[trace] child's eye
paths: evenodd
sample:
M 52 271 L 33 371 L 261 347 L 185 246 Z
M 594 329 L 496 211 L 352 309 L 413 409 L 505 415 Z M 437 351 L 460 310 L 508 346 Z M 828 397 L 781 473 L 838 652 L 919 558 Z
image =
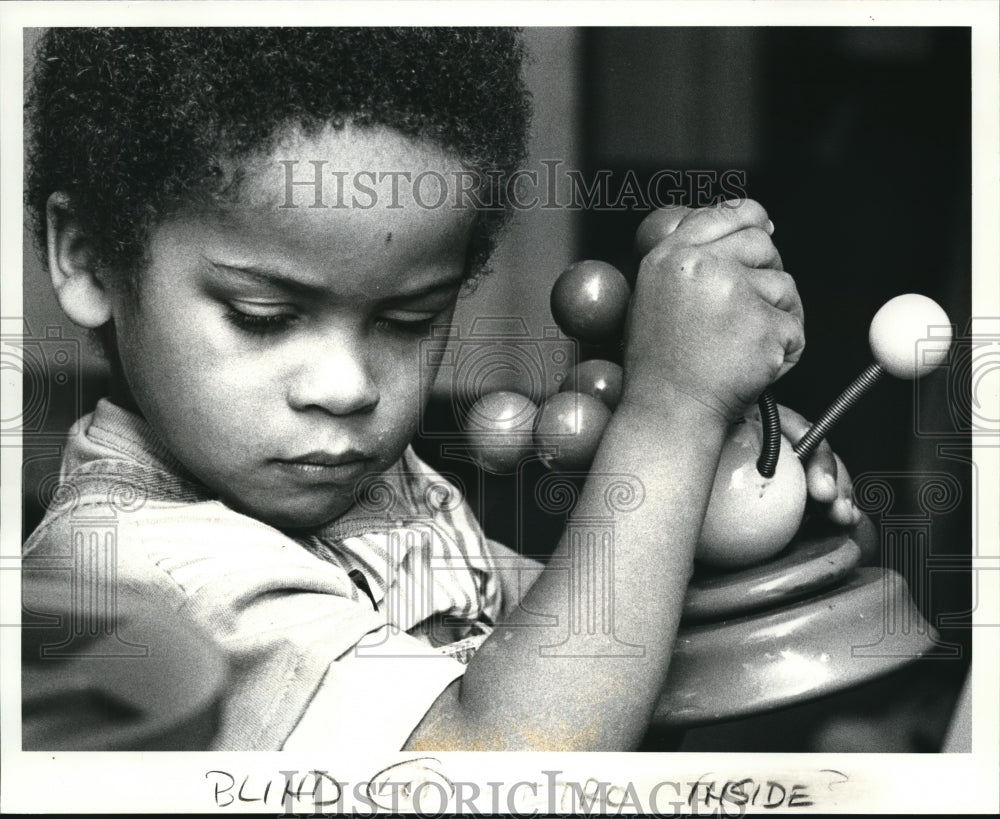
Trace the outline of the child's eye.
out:
M 376 319 L 375 324 L 377 329 L 397 332 L 405 334 L 421 336 L 428 334 L 437 315 L 436 313 L 431 315 L 416 315 L 412 316 L 393 315 L 383 316 Z
M 288 310 L 287 305 L 271 305 L 247 303 L 229 304 L 225 316 L 227 320 L 241 331 L 252 334 L 263 335 L 280 332 L 288 328 L 296 320 L 296 314 Z

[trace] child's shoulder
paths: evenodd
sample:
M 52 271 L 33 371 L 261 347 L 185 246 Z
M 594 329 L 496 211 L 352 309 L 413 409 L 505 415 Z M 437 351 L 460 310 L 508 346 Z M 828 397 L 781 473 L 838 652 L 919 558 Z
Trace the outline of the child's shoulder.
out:
M 249 544 L 266 540 L 277 549 L 287 540 L 277 530 L 227 507 L 196 481 L 189 477 L 138 417 L 102 399 L 94 411 L 78 420 L 68 434 L 58 482 L 47 499 L 45 516 L 24 544 L 23 555 L 63 557 L 88 543 L 115 543 L 119 565 L 138 557 L 145 543 L 145 551 L 155 550 L 155 542 L 170 543 L 177 551 L 239 540 Z
M 102 399 L 94 410 L 76 421 L 67 434 L 58 480 L 45 500 L 45 516 L 25 545 L 25 552 L 40 550 L 55 541 L 61 545 L 74 529 L 94 528 L 102 525 L 120 528 L 145 508 L 168 505 L 183 505 L 208 500 L 193 483 L 184 479 L 170 464 L 165 462 L 140 419 Z

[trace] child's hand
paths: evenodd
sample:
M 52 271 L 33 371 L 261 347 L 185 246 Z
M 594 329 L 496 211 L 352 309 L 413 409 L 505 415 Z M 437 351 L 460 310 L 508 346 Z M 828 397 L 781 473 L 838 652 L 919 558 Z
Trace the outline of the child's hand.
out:
M 826 508 L 829 520 L 839 527 L 853 527 L 861 521 L 862 513 L 854 504 L 852 498 L 852 481 L 843 462 L 832 450 L 824 438 L 805 464 L 808 494 L 810 499 Z M 803 437 L 811 425 L 806 419 L 789 408 L 779 405 L 778 409 L 782 434 L 794 444 Z
M 861 550 L 863 565 L 877 565 L 880 558 L 880 535 L 873 522 L 854 503 L 852 497 L 853 490 L 852 481 L 844 464 L 824 439 L 818 446 L 805 465 L 808 496 L 816 504 L 824 508 L 827 520 L 838 528 L 845 529 Z M 794 443 L 801 439 L 811 425 L 805 418 L 788 408 L 778 405 L 779 417 L 783 435 Z
M 674 229 L 656 243 L 642 261 L 630 310 L 626 344 L 623 404 L 662 409 L 664 402 L 686 397 L 701 404 L 724 421 L 734 420 L 769 386 L 797 362 L 804 347 L 802 304 L 792 278 L 782 270 L 782 261 L 770 238 L 772 227 L 764 208 L 752 200 L 739 200 L 704 209 L 674 208 L 679 219 Z

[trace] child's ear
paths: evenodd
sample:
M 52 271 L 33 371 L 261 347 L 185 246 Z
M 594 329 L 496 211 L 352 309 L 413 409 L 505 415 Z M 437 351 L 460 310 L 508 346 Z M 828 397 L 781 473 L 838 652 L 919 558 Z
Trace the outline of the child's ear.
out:
M 47 250 L 50 275 L 57 299 L 66 315 L 75 323 L 83 327 L 94 329 L 107 323 L 112 317 L 110 293 L 97 274 L 92 244 L 73 214 L 70 197 L 62 192 L 55 192 L 49 198 L 47 204 Z

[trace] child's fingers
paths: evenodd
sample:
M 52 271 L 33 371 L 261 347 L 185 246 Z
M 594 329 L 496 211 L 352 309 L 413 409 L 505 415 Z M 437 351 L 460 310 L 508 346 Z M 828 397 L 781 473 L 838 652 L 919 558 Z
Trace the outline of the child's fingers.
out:
M 827 504 L 833 503 L 838 498 L 838 465 L 837 458 L 824 438 L 804 465 L 807 481 L 807 489 L 810 497 L 819 502 Z M 779 406 L 779 417 L 783 434 L 794 444 L 802 438 L 812 425 L 799 414 L 786 407 Z
M 695 245 L 716 241 L 730 234 L 747 228 L 756 227 L 768 233 L 773 229 L 765 209 L 754 200 L 728 200 L 713 207 L 694 210 L 685 216 L 677 226 L 673 233 L 678 241 Z
M 847 469 L 839 457 L 833 454 L 837 470 L 837 497 L 830 507 L 829 516 L 832 522 L 844 527 L 854 527 L 861 521 L 863 514 L 853 502 L 853 484 Z
M 637 229 L 635 241 L 635 251 L 637 258 L 641 259 L 654 247 L 672 233 L 686 216 L 693 211 L 690 207 L 680 205 L 657 209 L 645 217 Z
M 782 430 L 785 436 L 794 443 L 798 441 L 808 430 L 811 426 L 810 422 L 798 413 L 788 407 L 778 404 L 778 412 Z
M 711 247 L 712 253 L 734 259 L 751 268 L 769 268 L 777 270 L 783 269 L 780 255 L 767 232 L 761 228 L 755 226 L 742 229 L 727 235 L 713 243 Z
M 854 504 L 852 499 L 853 485 L 848 471 L 842 461 L 833 451 L 828 442 L 823 439 L 805 465 L 808 495 L 811 499 L 826 506 L 829 519 L 839 526 L 848 527 L 857 525 L 863 515 Z M 779 406 L 779 417 L 784 435 L 794 443 L 801 439 L 811 426 L 802 416 L 787 407 Z
M 827 504 L 833 504 L 839 497 L 839 485 L 838 478 L 839 470 L 837 458 L 827 443 L 816 448 L 805 466 L 808 493 L 811 498 L 820 503 Z
M 745 272 L 746 276 L 757 293 L 767 302 L 776 308 L 790 314 L 796 318 L 800 324 L 804 324 L 804 310 L 798 290 L 792 277 L 780 269 L 752 269 Z
M 774 336 L 782 349 L 782 361 L 778 364 L 773 380 L 778 380 L 790 370 L 800 359 L 805 347 L 805 336 L 802 322 L 798 317 L 786 311 L 768 307 L 773 313 L 770 322 Z
M 773 380 L 777 380 L 787 373 L 800 359 L 805 347 L 804 316 L 800 297 L 791 277 L 782 271 L 761 269 L 743 269 L 742 274 L 763 302 L 767 303 L 769 314 L 766 319 L 772 333 L 771 338 L 776 339 L 782 350 L 782 360 L 777 362 Z

